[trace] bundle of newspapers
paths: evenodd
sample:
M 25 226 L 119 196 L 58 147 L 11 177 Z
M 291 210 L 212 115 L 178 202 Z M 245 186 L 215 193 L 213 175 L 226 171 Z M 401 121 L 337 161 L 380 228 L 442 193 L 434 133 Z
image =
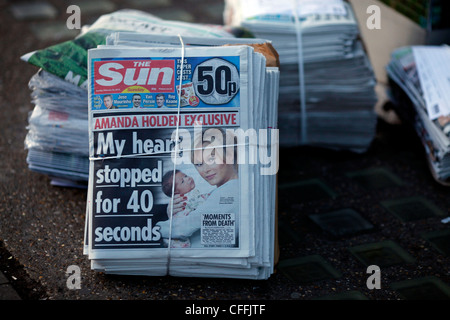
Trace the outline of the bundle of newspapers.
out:
M 108 273 L 129 275 L 244 278 L 249 279 L 267 279 L 273 272 L 275 257 L 275 196 L 278 159 L 277 105 L 279 81 L 279 68 L 268 64 L 268 55 L 260 53 L 265 44 L 245 45 L 201 45 L 202 41 L 178 35 L 162 42 L 162 38 L 118 32 L 107 40 L 108 44 L 89 50 L 88 62 L 89 106 L 89 152 L 90 162 L 84 252 L 91 261 L 92 269 Z
M 166 20 L 161 19 L 145 12 L 134 10 L 121 10 L 100 16 L 92 25 L 83 27 L 80 34 L 75 39 L 56 44 L 47 48 L 31 52 L 24 55 L 20 59 L 40 68 L 39 71 L 30 79 L 29 86 L 31 90 L 32 101 L 36 106 L 29 116 L 28 133 L 24 143 L 28 151 L 27 162 L 30 170 L 46 174 L 52 178 L 52 184 L 87 187 L 89 166 L 88 119 L 87 67 L 87 50 L 105 44 L 108 36 L 118 31 L 123 31 L 156 35 L 178 35 L 205 38 L 234 38 L 232 34 L 226 31 L 221 26 L 211 25 L 206 25 Z M 121 101 L 130 105 L 130 101 Z
M 374 109 L 377 99 L 375 88 L 376 82 L 372 68 L 360 38 L 358 24 L 350 4 L 341 0 L 282 0 L 278 1 L 258 0 L 226 0 L 224 19 L 226 24 L 232 26 L 240 26 L 249 30 L 255 37 L 271 40 L 280 57 L 280 93 L 279 104 L 280 142 L 281 146 L 312 145 L 338 149 L 346 149 L 358 152 L 365 151 L 371 143 L 375 134 L 377 119 Z
M 387 67 L 387 72 L 391 83 L 392 99 L 400 116 L 413 125 L 425 149 L 428 162 L 434 178 L 439 182 L 445 185 L 450 185 L 450 85 L 447 77 L 450 72 L 450 49 L 446 46 L 414 46 L 398 48 L 392 53 L 390 62 Z
M 72 84 L 42 69 L 29 80 L 29 86 L 32 91 L 32 102 L 36 105 L 30 113 L 27 126 L 28 132 L 25 139 L 25 145 L 28 150 L 27 160 L 29 169 L 52 176 L 52 184 L 78 186 L 85 187 L 88 176 L 88 126 L 87 91 Z

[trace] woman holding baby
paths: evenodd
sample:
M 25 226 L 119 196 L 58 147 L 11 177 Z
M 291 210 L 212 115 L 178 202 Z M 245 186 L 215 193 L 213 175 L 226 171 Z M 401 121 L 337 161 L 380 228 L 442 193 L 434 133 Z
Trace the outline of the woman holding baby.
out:
M 190 239 L 190 247 L 202 247 L 200 232 L 202 215 L 215 213 L 226 214 L 233 214 L 229 216 L 234 218 L 236 228 L 235 233 L 236 236 L 233 245 L 237 247 L 239 211 L 239 185 L 237 164 L 236 161 L 236 141 L 234 136 L 230 140 L 230 135 L 226 135 L 224 131 L 220 129 L 207 129 L 202 133 L 202 137 L 196 137 L 193 150 L 191 154 L 192 162 L 200 176 L 211 185 L 217 187 L 209 195 L 206 200 L 193 211 L 189 212 L 183 219 L 172 219 L 172 223 L 158 223 L 161 227 L 160 232 L 164 238 L 181 239 Z M 177 214 L 185 209 L 186 201 L 183 194 L 174 194 L 172 204 L 168 206 L 168 214 L 172 216 Z

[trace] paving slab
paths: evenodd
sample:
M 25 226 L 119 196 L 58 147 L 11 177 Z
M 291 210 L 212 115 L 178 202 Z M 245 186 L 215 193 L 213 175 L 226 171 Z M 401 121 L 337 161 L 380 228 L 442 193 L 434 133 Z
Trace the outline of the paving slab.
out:
M 450 287 L 438 278 L 433 276 L 416 279 L 411 279 L 392 283 L 391 286 L 392 289 L 399 293 L 402 298 L 408 300 L 450 300 Z
M 351 208 L 347 208 L 325 213 L 313 214 L 309 215 L 309 218 L 313 221 L 324 231 L 333 236 L 337 237 L 351 235 L 371 230 L 375 227 L 371 223 L 362 217 L 358 212 Z
M 381 204 L 390 212 L 399 218 L 402 222 L 407 222 L 424 219 L 435 217 L 441 217 L 446 215 L 442 210 L 429 200 L 421 196 L 417 197 L 409 197 L 391 200 L 382 201 Z
M 341 275 L 341 273 L 333 267 L 322 257 L 318 255 L 312 255 L 310 256 L 300 257 L 296 258 L 288 259 L 280 261 L 278 267 L 281 272 L 286 276 L 293 281 L 301 283 L 305 283 L 323 280 L 328 279 L 339 278 Z
M 278 187 L 279 192 L 281 197 L 285 198 L 290 198 L 295 201 L 299 202 L 304 202 L 335 198 L 337 197 L 337 193 L 330 187 L 324 182 L 320 179 L 315 178 L 313 179 L 301 180 L 294 182 L 284 183 L 280 183 Z
M 367 190 L 382 189 L 392 187 L 396 187 L 404 185 L 403 181 L 388 169 L 381 167 L 375 167 L 362 170 L 347 172 L 346 176 L 353 180 L 358 184 Z
M 412 263 L 416 260 L 413 257 L 397 244 L 393 241 L 388 240 L 380 242 L 365 244 L 360 245 L 349 248 L 349 251 L 362 263 L 366 266 L 375 265 L 379 266 L 381 269 L 385 267 L 390 267 L 395 265 L 408 263 Z
M 434 248 L 444 255 L 449 256 L 450 256 L 450 229 L 445 229 L 443 230 L 439 230 L 423 233 L 422 236 L 424 238 L 433 245 Z

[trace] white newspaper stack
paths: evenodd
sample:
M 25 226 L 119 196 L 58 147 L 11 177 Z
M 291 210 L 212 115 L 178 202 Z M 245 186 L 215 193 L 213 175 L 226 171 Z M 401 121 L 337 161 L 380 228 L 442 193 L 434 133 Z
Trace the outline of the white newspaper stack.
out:
M 108 273 L 134 275 L 266 279 L 273 273 L 275 246 L 275 179 L 278 166 L 278 138 L 276 129 L 279 68 L 267 67 L 265 57 L 248 45 L 220 46 L 188 46 L 192 41 L 184 36 L 163 42 L 165 46 L 153 47 L 156 40 L 151 37 L 135 37 L 126 33 L 111 36 L 108 45 L 89 50 L 89 110 L 90 174 L 86 218 L 85 253 L 91 261 L 92 269 Z M 115 107 L 106 108 L 102 102 L 107 95 L 112 96 Z M 134 106 L 124 107 L 123 101 L 132 101 Z
M 376 82 L 372 68 L 359 37 L 358 24 L 350 4 L 341 0 L 282 0 L 278 1 L 258 0 L 227 0 L 224 15 L 227 25 L 244 27 L 251 31 L 255 37 L 271 40 L 280 57 L 280 93 L 279 104 L 280 142 L 281 146 L 312 145 L 338 149 L 347 149 L 358 152 L 365 151 L 371 143 L 375 134 L 377 118 L 374 109 L 377 99 L 375 89 Z
M 450 85 L 448 77 L 450 70 L 450 49 L 446 46 L 414 46 L 399 48 L 392 53 L 390 62 L 387 68 L 388 76 L 398 87 L 392 86 L 393 100 L 398 108 L 399 114 L 412 123 L 425 149 L 429 165 L 434 178 L 439 182 L 445 185 L 450 185 Z M 408 104 L 400 99 L 399 91 L 405 93 L 409 99 Z
M 105 43 L 108 36 L 115 32 L 120 31 L 158 35 L 174 35 L 193 36 L 207 38 L 233 38 L 233 36 L 218 26 L 197 24 L 165 20 L 144 12 L 133 10 L 120 10 L 109 14 L 102 15 L 92 25 L 84 27 L 80 35 L 74 39 L 23 55 L 21 59 L 40 68 L 38 72 L 30 79 L 29 87 L 32 91 L 32 102 L 36 105 L 29 118 L 28 132 L 25 141 L 25 146 L 28 150 L 27 162 L 30 170 L 45 174 L 51 177 L 51 184 L 86 187 L 89 173 L 88 110 L 87 77 L 87 49 L 96 47 Z
M 25 145 L 28 150 L 27 161 L 30 170 L 46 174 L 52 177 L 52 183 L 77 186 L 77 182 L 87 181 L 89 165 L 88 156 L 88 122 L 87 91 L 41 69 L 30 79 L 29 86 L 32 91 L 31 96 L 35 106 L 29 116 L 27 128 L 28 132 L 25 139 Z

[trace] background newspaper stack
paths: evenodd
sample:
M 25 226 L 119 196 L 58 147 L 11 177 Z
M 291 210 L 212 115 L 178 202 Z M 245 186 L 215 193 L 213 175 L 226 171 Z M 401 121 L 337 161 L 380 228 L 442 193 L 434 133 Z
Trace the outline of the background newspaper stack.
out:
M 107 36 L 118 31 L 124 31 L 136 33 L 175 35 L 179 34 L 207 38 L 233 38 L 233 35 L 225 31 L 220 26 L 204 25 L 183 22 L 164 20 L 144 12 L 133 10 L 122 10 L 100 16 L 92 25 L 84 27 L 80 35 L 73 40 L 62 42 L 44 49 L 28 53 L 20 58 L 25 61 L 41 69 L 30 79 L 31 98 L 35 106 L 29 117 L 28 133 L 25 142 L 25 146 L 28 150 L 27 162 L 30 169 L 50 176 L 53 184 L 86 187 L 88 178 L 88 114 L 87 73 L 87 50 L 106 43 Z
M 227 0 L 224 15 L 225 23 L 234 26 L 241 26 L 251 31 L 255 37 L 271 40 L 280 57 L 281 70 L 279 107 L 280 143 L 283 147 L 304 144 L 340 149 L 347 149 L 359 152 L 367 149 L 374 136 L 377 119 L 374 109 L 377 98 L 374 88 L 376 83 L 372 68 L 359 38 L 358 24 L 350 4 L 340 0 L 283 0 L 279 1 L 257 0 Z
M 90 258 L 92 269 L 108 273 L 159 276 L 166 275 L 200 277 L 219 277 L 267 279 L 273 271 L 275 248 L 275 180 L 278 162 L 277 155 L 277 131 L 267 129 L 276 127 L 279 72 L 277 67 L 267 66 L 269 60 L 250 46 L 193 46 L 190 37 L 179 37 L 166 42 L 171 45 L 154 47 L 154 43 L 162 40 L 151 37 L 120 34 L 112 36 L 109 42 L 116 45 L 106 45 L 89 51 L 89 93 L 90 175 L 87 206 L 85 244 L 85 254 Z M 101 103 L 106 95 L 112 95 L 115 102 L 140 96 L 140 104 L 133 107 L 108 109 Z M 181 192 L 186 197 L 184 206 L 178 207 Z M 156 102 L 163 93 L 164 106 Z M 224 158 L 228 159 L 223 163 L 215 161 Z M 200 150 L 200 162 L 195 156 Z
M 29 116 L 28 132 L 24 142 L 28 150 L 27 162 L 31 170 L 52 176 L 52 184 L 78 186 L 84 187 L 88 177 L 88 124 L 87 91 L 68 82 L 42 69 L 30 79 L 29 86 L 32 91 L 32 102 L 36 105 Z
M 437 181 L 446 185 L 450 185 L 450 85 L 448 81 L 448 75 L 450 71 L 450 49 L 446 46 L 415 46 L 399 48 L 392 53 L 390 62 L 386 69 L 391 83 L 392 99 L 400 116 L 413 125 L 424 146 L 432 174 Z

